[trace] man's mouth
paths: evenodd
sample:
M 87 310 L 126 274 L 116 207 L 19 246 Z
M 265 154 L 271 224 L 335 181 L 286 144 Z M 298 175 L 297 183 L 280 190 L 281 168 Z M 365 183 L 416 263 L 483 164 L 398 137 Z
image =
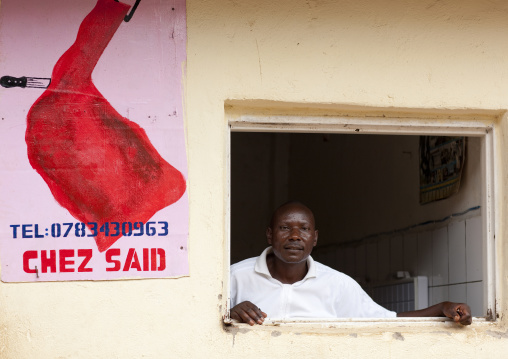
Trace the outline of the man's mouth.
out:
M 293 245 L 290 245 L 283 247 L 288 250 L 301 250 L 305 249 L 301 246 Z

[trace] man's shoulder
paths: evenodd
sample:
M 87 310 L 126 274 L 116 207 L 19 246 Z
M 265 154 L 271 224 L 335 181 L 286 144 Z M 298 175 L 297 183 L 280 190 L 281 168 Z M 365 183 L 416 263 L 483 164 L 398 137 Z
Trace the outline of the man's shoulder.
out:
M 328 266 L 316 261 L 314 261 L 314 263 L 316 267 L 316 271 L 319 273 L 327 274 L 330 275 L 343 276 L 347 276 L 347 275 L 343 273 Z
M 253 271 L 258 257 L 253 257 L 241 261 L 231 265 L 230 268 L 231 274 L 235 274 L 244 271 Z
M 339 280 L 339 281 L 352 284 L 356 284 L 356 281 L 348 275 L 341 272 L 323 264 L 316 261 L 314 261 L 315 266 L 316 264 L 316 268 L 317 276 L 320 277 L 335 280 Z

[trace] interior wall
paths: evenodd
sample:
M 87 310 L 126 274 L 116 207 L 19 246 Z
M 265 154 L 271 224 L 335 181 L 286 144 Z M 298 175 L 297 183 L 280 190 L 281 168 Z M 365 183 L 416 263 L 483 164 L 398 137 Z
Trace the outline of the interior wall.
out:
M 286 201 L 288 196 L 289 134 L 232 133 L 231 140 L 231 234 L 232 241 L 231 250 L 231 262 L 235 263 L 240 260 L 259 255 L 267 245 L 265 234 L 270 218 L 270 214 L 277 205 Z
M 419 136 L 311 134 L 290 133 L 292 134 L 232 132 L 231 191 L 231 213 L 232 262 L 258 255 L 266 246 L 265 230 L 274 208 L 290 199 L 300 200 L 308 205 L 314 212 L 320 233 L 318 247 L 359 239 L 377 234 L 401 229 L 431 220 L 439 220 L 447 216 L 481 205 L 481 187 L 480 138 L 470 137 L 467 142 L 466 161 L 459 192 L 446 199 L 423 205 L 419 204 Z
M 436 220 L 481 204 L 481 177 L 480 150 L 481 142 L 479 138 L 469 138 L 466 154 L 466 166 L 462 177 L 460 191 L 449 198 L 423 205 L 419 204 L 419 136 L 359 135 L 314 135 L 292 134 L 291 140 L 290 173 L 290 198 L 300 198 L 312 208 L 319 222 L 320 238 L 319 245 L 359 239 L 369 235 L 400 229 L 430 220 Z

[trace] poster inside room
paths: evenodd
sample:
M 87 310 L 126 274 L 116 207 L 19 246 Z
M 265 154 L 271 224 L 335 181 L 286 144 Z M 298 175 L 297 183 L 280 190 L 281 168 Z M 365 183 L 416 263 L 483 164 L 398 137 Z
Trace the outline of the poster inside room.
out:
M 449 197 L 459 191 L 465 159 L 466 137 L 434 136 L 420 136 L 420 204 L 424 204 L 444 199 Z
M 188 275 L 188 220 L 187 165 L 183 120 L 182 82 L 186 57 L 186 12 L 184 0 L 163 1 L 155 0 L 2 0 L 0 12 L 0 127 L 0 185 L 2 189 L 0 223 L 0 257 L 2 282 L 19 282 L 74 280 L 102 280 L 128 278 L 168 278 Z

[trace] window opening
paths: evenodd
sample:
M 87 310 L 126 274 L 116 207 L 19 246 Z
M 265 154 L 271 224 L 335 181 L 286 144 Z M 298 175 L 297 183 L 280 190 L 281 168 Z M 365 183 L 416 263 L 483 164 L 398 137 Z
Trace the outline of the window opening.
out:
M 489 149 L 492 140 L 482 126 L 475 132 L 470 128 L 455 128 L 452 134 L 467 136 L 465 162 L 459 192 L 446 199 L 422 205 L 419 201 L 419 147 L 420 135 L 451 135 L 438 126 L 418 132 L 401 127 L 397 132 L 388 126 L 385 133 L 363 135 L 354 130 L 347 133 L 333 133 L 335 126 L 329 126 L 328 131 L 316 132 L 316 126 L 307 128 L 303 125 L 299 132 L 283 132 L 286 125 L 274 126 L 256 130 L 247 122 L 231 124 L 230 195 L 230 247 L 231 263 L 259 255 L 266 246 L 265 230 L 272 212 L 277 206 L 290 199 L 297 199 L 308 205 L 314 212 L 320 236 L 312 255 L 314 259 L 352 277 L 380 304 L 391 310 L 402 311 L 417 309 L 446 300 L 469 303 L 474 317 L 489 317 L 492 313 L 494 297 L 493 278 L 493 258 L 487 229 L 493 226 L 492 204 L 488 200 L 488 191 L 492 189 L 489 163 L 492 159 Z

